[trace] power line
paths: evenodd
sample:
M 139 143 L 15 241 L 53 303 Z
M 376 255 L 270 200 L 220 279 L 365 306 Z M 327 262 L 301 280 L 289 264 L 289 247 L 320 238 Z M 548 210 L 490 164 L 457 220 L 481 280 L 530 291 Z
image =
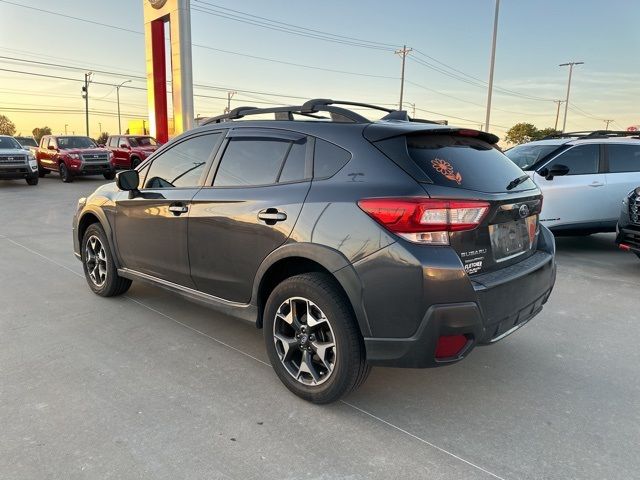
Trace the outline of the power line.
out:
M 253 18 L 299 30 L 307 31 L 320 34 L 325 36 L 329 36 L 363 43 L 388 47 L 390 49 L 397 49 L 400 45 L 386 43 L 362 39 L 328 32 L 283 22 L 252 14 L 245 12 L 243 12 L 202 0 L 193 0 L 199 3 L 201 3 L 210 7 L 211 8 L 226 10 L 244 16 Z

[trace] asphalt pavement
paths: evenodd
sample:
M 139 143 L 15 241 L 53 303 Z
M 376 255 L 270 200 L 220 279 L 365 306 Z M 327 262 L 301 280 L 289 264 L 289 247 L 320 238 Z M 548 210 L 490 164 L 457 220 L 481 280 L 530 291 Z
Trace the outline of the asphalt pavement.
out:
M 77 198 L 88 194 L 105 180 L 88 177 L 64 185 L 54 173 L 32 188 L 23 181 L 0 181 L 0 479 L 406 479 L 640 479 L 640 351 L 637 338 L 640 307 L 640 259 L 616 249 L 611 234 L 558 238 L 558 276 L 555 290 L 542 313 L 519 331 L 494 346 L 476 349 L 467 360 L 446 368 L 419 370 L 376 368 L 362 388 L 335 405 L 315 406 L 300 400 L 283 387 L 268 364 L 261 331 L 156 288 L 135 283 L 125 296 L 105 300 L 91 293 L 72 251 L 71 222 Z

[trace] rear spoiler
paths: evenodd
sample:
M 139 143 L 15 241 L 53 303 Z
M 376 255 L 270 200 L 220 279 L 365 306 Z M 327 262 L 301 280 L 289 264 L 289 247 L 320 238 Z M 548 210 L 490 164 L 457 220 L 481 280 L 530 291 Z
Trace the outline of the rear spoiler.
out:
M 500 138 L 496 135 L 478 130 L 452 127 L 443 125 L 432 125 L 427 128 L 413 124 L 408 125 L 396 124 L 385 124 L 377 123 L 366 127 L 363 133 L 364 137 L 371 142 L 375 142 L 399 136 L 432 135 L 456 135 L 479 139 L 491 145 L 495 145 L 499 142 Z

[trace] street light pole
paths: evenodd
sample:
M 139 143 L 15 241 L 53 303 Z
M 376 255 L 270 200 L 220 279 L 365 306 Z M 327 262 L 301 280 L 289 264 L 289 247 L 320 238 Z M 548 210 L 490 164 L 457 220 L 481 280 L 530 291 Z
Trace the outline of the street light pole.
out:
M 69 134 L 67 132 L 69 131 L 67 130 L 68 128 L 68 124 L 65 124 L 64 129 L 65 127 L 65 135 Z
M 495 7 L 494 25 L 493 32 L 492 45 L 490 65 L 490 69 L 488 87 L 488 94 L 486 114 L 485 123 L 485 131 L 489 132 L 490 124 L 489 126 L 491 107 L 492 95 L 495 59 L 495 54 L 497 37 L 497 33 L 499 14 L 499 6 L 500 0 L 496 0 Z
M 121 129 L 121 123 L 120 106 L 120 102 L 119 89 L 125 84 L 131 82 L 131 80 L 127 80 L 116 86 L 117 98 L 117 103 L 118 123 L 118 134 L 120 135 L 122 134 Z
M 88 111 L 89 105 L 89 85 L 92 74 L 92 72 L 88 72 L 83 76 L 85 77 L 83 90 L 83 94 L 85 101 L 85 111 L 86 131 L 86 135 L 89 136 L 89 109 Z
M 568 79 L 567 92 L 565 102 L 565 108 L 564 115 L 562 132 L 564 133 L 565 131 L 567 118 L 569 99 L 571 83 L 572 76 L 572 72 L 574 65 L 581 65 L 585 62 L 568 62 L 558 65 L 561 66 L 569 66 L 569 75 Z

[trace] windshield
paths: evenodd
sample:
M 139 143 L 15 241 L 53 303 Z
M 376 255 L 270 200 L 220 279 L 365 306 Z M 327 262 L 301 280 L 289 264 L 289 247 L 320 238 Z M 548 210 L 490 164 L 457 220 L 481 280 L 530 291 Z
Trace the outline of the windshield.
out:
M 37 147 L 38 145 L 33 138 L 29 137 L 15 137 L 16 140 L 24 147 L 28 147 L 30 146 Z
M 506 156 L 522 169 L 526 170 L 551 153 L 561 147 L 561 145 L 553 144 L 523 144 L 512 148 L 505 152 Z
M 61 149 L 74 149 L 93 148 L 97 147 L 93 140 L 87 137 L 58 137 L 57 139 L 58 147 Z
M 157 143 L 155 139 L 151 137 L 129 137 L 128 139 L 131 146 L 136 147 L 157 146 Z
M 0 137 L 0 150 L 15 149 L 22 149 L 21 145 L 15 140 L 11 137 Z

